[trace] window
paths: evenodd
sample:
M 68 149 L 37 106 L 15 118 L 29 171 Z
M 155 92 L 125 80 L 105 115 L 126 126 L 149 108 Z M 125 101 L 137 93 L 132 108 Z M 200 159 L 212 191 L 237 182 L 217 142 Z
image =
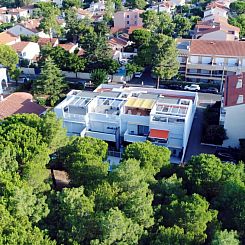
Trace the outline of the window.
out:
M 127 18 L 129 18 L 129 15 L 127 15 Z
M 137 17 L 139 16 L 135 15 L 135 19 L 137 19 Z
M 149 126 L 138 125 L 138 135 L 143 135 L 144 136 L 148 135 L 149 131 Z
M 238 88 L 242 88 L 243 82 L 242 84 L 242 79 L 238 79 L 236 86 L 237 90 Z
M 127 21 L 128 26 L 129 25 L 129 21 Z
M 237 104 L 240 104 L 244 102 L 244 100 L 243 95 L 239 95 L 237 100 Z

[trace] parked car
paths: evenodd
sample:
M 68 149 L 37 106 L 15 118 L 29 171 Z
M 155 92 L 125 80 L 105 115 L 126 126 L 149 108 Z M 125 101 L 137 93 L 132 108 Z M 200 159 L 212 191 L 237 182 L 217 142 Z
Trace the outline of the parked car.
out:
M 134 77 L 139 78 L 143 75 L 143 72 L 135 72 L 134 75 Z
M 183 90 L 183 86 L 178 84 L 170 84 L 166 86 L 169 88 L 167 89 L 176 90 Z
M 191 84 L 190 86 L 188 85 L 187 84 L 184 88 L 185 90 L 194 91 L 200 91 L 200 86 L 196 84 Z
M 210 87 L 206 89 L 202 89 L 201 92 L 208 93 L 218 94 L 219 92 L 220 91 L 216 88 L 214 87 Z

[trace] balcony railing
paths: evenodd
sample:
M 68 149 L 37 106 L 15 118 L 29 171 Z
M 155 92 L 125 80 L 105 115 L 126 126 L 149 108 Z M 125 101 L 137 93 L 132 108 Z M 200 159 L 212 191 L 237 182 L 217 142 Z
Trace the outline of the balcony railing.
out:
M 128 130 L 127 130 L 124 135 L 124 141 L 131 142 L 143 142 L 147 140 L 147 136 L 143 136 L 135 134 L 130 133 Z

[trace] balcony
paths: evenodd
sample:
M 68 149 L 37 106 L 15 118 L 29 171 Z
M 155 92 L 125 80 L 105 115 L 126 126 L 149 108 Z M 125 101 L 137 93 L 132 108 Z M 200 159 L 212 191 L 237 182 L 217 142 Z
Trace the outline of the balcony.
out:
M 124 141 L 129 142 L 143 142 L 147 140 L 147 136 L 143 136 L 134 134 L 132 134 L 127 130 L 124 135 Z
M 68 113 L 64 112 L 64 119 L 69 119 L 65 121 L 76 122 L 84 122 L 85 120 L 85 115 L 83 115 Z
M 116 142 L 116 136 L 115 134 L 111 134 L 102 132 L 91 131 L 87 130 L 85 135 L 91 137 L 103 140 L 105 141 Z

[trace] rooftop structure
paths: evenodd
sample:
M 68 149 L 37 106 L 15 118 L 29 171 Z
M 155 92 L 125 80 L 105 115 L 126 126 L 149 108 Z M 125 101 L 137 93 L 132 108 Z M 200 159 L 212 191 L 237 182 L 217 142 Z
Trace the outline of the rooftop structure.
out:
M 174 156 L 182 158 L 185 152 L 198 98 L 196 93 L 181 91 L 131 87 L 124 87 L 120 85 L 115 85 L 105 84 L 100 86 L 93 92 L 88 92 L 72 90 L 67 96 L 67 98 L 54 108 L 56 115 L 64 120 L 64 125 L 67 129 L 69 135 L 77 135 L 95 137 L 110 142 L 114 147 L 118 149 L 125 144 L 132 142 L 150 140 L 155 144 L 167 146 L 172 150 Z M 163 134 L 169 136 L 166 138 L 161 138 Z M 154 132 L 158 132 L 159 134 L 156 138 Z

